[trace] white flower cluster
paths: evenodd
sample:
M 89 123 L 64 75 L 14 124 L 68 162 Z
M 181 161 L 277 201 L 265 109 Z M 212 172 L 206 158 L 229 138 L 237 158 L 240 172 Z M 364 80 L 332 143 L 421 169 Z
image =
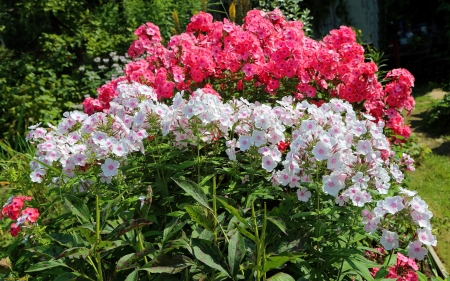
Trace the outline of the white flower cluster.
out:
M 108 113 L 96 113 L 90 116 L 78 111 L 66 113 L 61 123 L 49 130 L 33 127 L 27 138 L 39 143 L 36 161 L 31 162 L 33 182 L 41 182 L 47 168 L 42 163 L 49 165 L 58 164 L 66 176 L 73 177 L 77 169 L 90 165 L 101 165 L 100 181 L 108 183 L 117 174 L 120 163 L 127 155 L 135 151 L 144 153 L 143 140 L 148 137 L 150 130 L 161 129 L 162 135 L 170 139 L 178 148 L 214 142 L 223 137 L 226 146 L 225 151 L 231 161 L 237 161 L 237 154 L 251 153 L 261 157 L 261 168 L 270 173 L 272 184 L 297 188 L 298 199 L 306 203 L 312 194 L 302 183 L 316 182 L 321 184 L 323 192 L 334 197 L 336 204 L 342 206 L 350 204 L 361 208 L 374 200 L 373 196 L 384 198 L 393 184 L 397 185 L 402 182 L 404 176 L 398 164 L 392 159 L 393 153 L 383 133 L 384 122 L 374 123 L 368 115 L 358 116 L 349 103 L 335 99 L 318 107 L 305 101 L 295 102 L 292 97 L 285 97 L 274 106 L 249 102 L 244 99 L 234 99 L 224 103 L 219 96 L 198 90 L 185 99 L 182 92 L 175 95 L 170 106 L 157 101 L 154 90 L 144 85 L 121 82 L 118 87 L 118 95 L 111 103 Z M 417 231 L 419 239 L 410 245 L 417 253 L 423 253 L 420 243 L 431 245 L 436 243 L 431 234 L 429 220 L 432 216 L 419 197 L 414 197 L 408 204 L 411 210 L 411 218 L 422 228 Z M 404 208 L 404 198 L 395 195 L 376 202 L 377 206 L 373 211 L 363 210 L 363 221 L 367 232 L 374 232 L 386 214 L 395 214 Z M 398 235 L 385 229 L 381 241 L 384 246 L 391 249 L 398 246 Z M 402 161 L 413 170 L 410 157 L 404 154 Z

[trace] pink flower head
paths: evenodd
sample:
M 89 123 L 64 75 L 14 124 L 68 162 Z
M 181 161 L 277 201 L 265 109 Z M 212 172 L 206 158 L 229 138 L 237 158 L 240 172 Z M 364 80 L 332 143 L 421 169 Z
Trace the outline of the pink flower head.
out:
M 32 223 L 36 222 L 36 221 L 40 215 L 37 209 L 33 208 L 26 207 L 22 212 L 22 215 L 27 215 L 27 221 L 31 222 Z
M 397 233 L 388 231 L 384 229 L 382 233 L 382 236 L 380 242 L 384 249 L 389 250 L 395 249 L 398 248 L 399 244 L 398 235 Z
M 409 257 L 415 259 L 419 260 L 423 260 L 428 251 L 427 249 L 423 247 L 421 242 L 416 240 L 417 241 L 411 242 L 409 243 L 408 248 L 408 253 Z
M 116 175 L 118 171 L 118 166 L 119 168 L 120 164 L 118 161 L 107 158 L 104 163 L 104 164 L 101 165 L 101 168 L 105 177 L 110 177 Z

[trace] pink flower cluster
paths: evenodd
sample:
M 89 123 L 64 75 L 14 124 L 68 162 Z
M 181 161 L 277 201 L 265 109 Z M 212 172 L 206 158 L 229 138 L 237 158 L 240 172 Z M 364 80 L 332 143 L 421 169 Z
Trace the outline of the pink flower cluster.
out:
M 414 259 L 407 257 L 400 253 L 397 253 L 397 258 L 396 263 L 389 268 L 387 275 L 381 277 L 388 278 L 395 278 L 400 281 L 418 281 L 418 274 L 415 272 L 418 270 L 418 266 L 414 260 Z M 367 257 L 372 260 L 376 260 L 381 263 L 383 263 L 383 258 L 386 258 L 386 251 L 380 247 L 378 250 L 382 254 L 378 254 L 371 252 L 366 252 Z M 372 268 L 371 271 L 371 276 L 375 277 L 380 268 Z
M 21 228 L 20 226 L 29 223 L 35 223 L 40 215 L 37 209 L 28 207 L 24 208 L 24 201 L 28 201 L 32 200 L 32 197 L 26 196 L 15 196 L 17 197 L 12 196 L 8 200 L 4 206 L 0 215 L 0 219 L 3 219 L 3 217 L 7 217 L 17 222 L 11 224 L 9 232 L 10 232 L 12 236 L 17 236 Z
M 127 64 L 125 68 L 125 75 L 98 89 L 99 99 L 88 98 L 84 103 L 85 112 L 91 114 L 95 111 L 107 110 L 109 101 L 117 95 L 115 91 L 118 81 L 125 80 L 148 85 L 155 89 L 158 99 L 171 98 L 177 90 L 186 90 L 190 92 L 212 82 L 213 89 L 229 95 L 237 91 L 243 91 L 243 97 L 247 98 L 245 90 L 251 88 L 278 96 L 294 95 L 298 99 L 321 100 L 316 96 L 319 92 L 322 98 L 338 97 L 354 104 L 364 103 L 365 110 L 378 120 L 384 120 L 394 133 L 409 138 L 410 128 L 404 124 L 400 111 L 404 108 L 411 111 L 414 106 L 414 100 L 410 94 L 415 78 L 405 69 L 396 69 L 388 73 L 386 77 L 390 82 L 383 88 L 376 75 L 377 67 L 373 62 L 364 62 L 364 48 L 356 42 L 356 36 L 352 29 L 343 26 L 338 30 L 333 30 L 321 41 L 316 41 L 305 36 L 300 21 L 287 21 L 278 9 L 268 13 L 257 10 L 250 10 L 245 18 L 242 27 L 226 20 L 214 23 L 212 15 L 201 12 L 193 17 L 185 33 L 172 37 L 165 48 L 162 44 L 159 28 L 150 22 L 138 28 L 134 33 L 139 37 L 130 47 L 128 54 L 136 60 Z

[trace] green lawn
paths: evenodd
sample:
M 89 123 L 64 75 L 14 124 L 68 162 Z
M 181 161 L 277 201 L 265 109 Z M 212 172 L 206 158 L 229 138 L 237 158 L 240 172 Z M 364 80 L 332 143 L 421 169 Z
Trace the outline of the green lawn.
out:
M 415 172 L 408 173 L 406 179 L 410 188 L 418 191 L 420 196 L 426 201 L 434 214 L 433 222 L 433 228 L 437 231 L 436 235 L 438 239 L 438 244 L 436 250 L 448 272 L 450 268 L 450 156 L 431 154 L 422 160 L 421 165 L 417 167 Z
M 407 172 L 406 181 L 410 189 L 418 191 L 420 196 L 428 203 L 430 209 L 434 215 L 432 222 L 435 234 L 438 239 L 438 244 L 435 249 L 445 266 L 447 271 L 450 271 L 450 151 L 449 147 L 450 139 L 450 135 L 438 136 L 433 134 L 433 128 L 428 127 L 422 122 L 422 118 L 426 115 L 428 110 L 435 104 L 437 100 L 432 98 L 428 93 L 430 89 L 426 86 L 422 85 L 415 88 L 413 92 L 416 102 L 416 106 L 411 116 L 405 118 L 411 125 L 417 138 L 421 144 L 428 146 L 433 152 L 429 154 L 416 165 L 416 172 Z

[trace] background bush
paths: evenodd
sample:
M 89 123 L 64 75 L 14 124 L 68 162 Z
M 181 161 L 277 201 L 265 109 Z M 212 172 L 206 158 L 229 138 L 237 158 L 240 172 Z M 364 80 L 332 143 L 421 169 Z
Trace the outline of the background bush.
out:
M 138 0 L 105 1 L 73 0 L 5 0 L 0 3 L 0 139 L 6 138 L 15 143 L 14 138 L 19 133 L 22 137 L 27 127 L 40 121 L 45 122 L 59 119 L 62 112 L 66 111 L 76 104 L 80 104 L 84 95 L 95 95 L 96 88 L 102 84 L 108 77 L 106 72 L 99 71 L 100 64 L 93 60 L 98 57 L 112 59 L 108 53 L 114 51 L 123 56 L 134 38 L 133 31 L 143 23 L 150 21 L 159 26 L 164 39 L 171 37 L 174 26 L 172 12 L 177 11 L 181 26 L 186 25 L 190 17 L 201 8 L 201 0 L 154 0 L 150 1 Z M 104 69 L 110 69 L 108 64 Z M 91 71 L 97 72 L 94 76 Z

